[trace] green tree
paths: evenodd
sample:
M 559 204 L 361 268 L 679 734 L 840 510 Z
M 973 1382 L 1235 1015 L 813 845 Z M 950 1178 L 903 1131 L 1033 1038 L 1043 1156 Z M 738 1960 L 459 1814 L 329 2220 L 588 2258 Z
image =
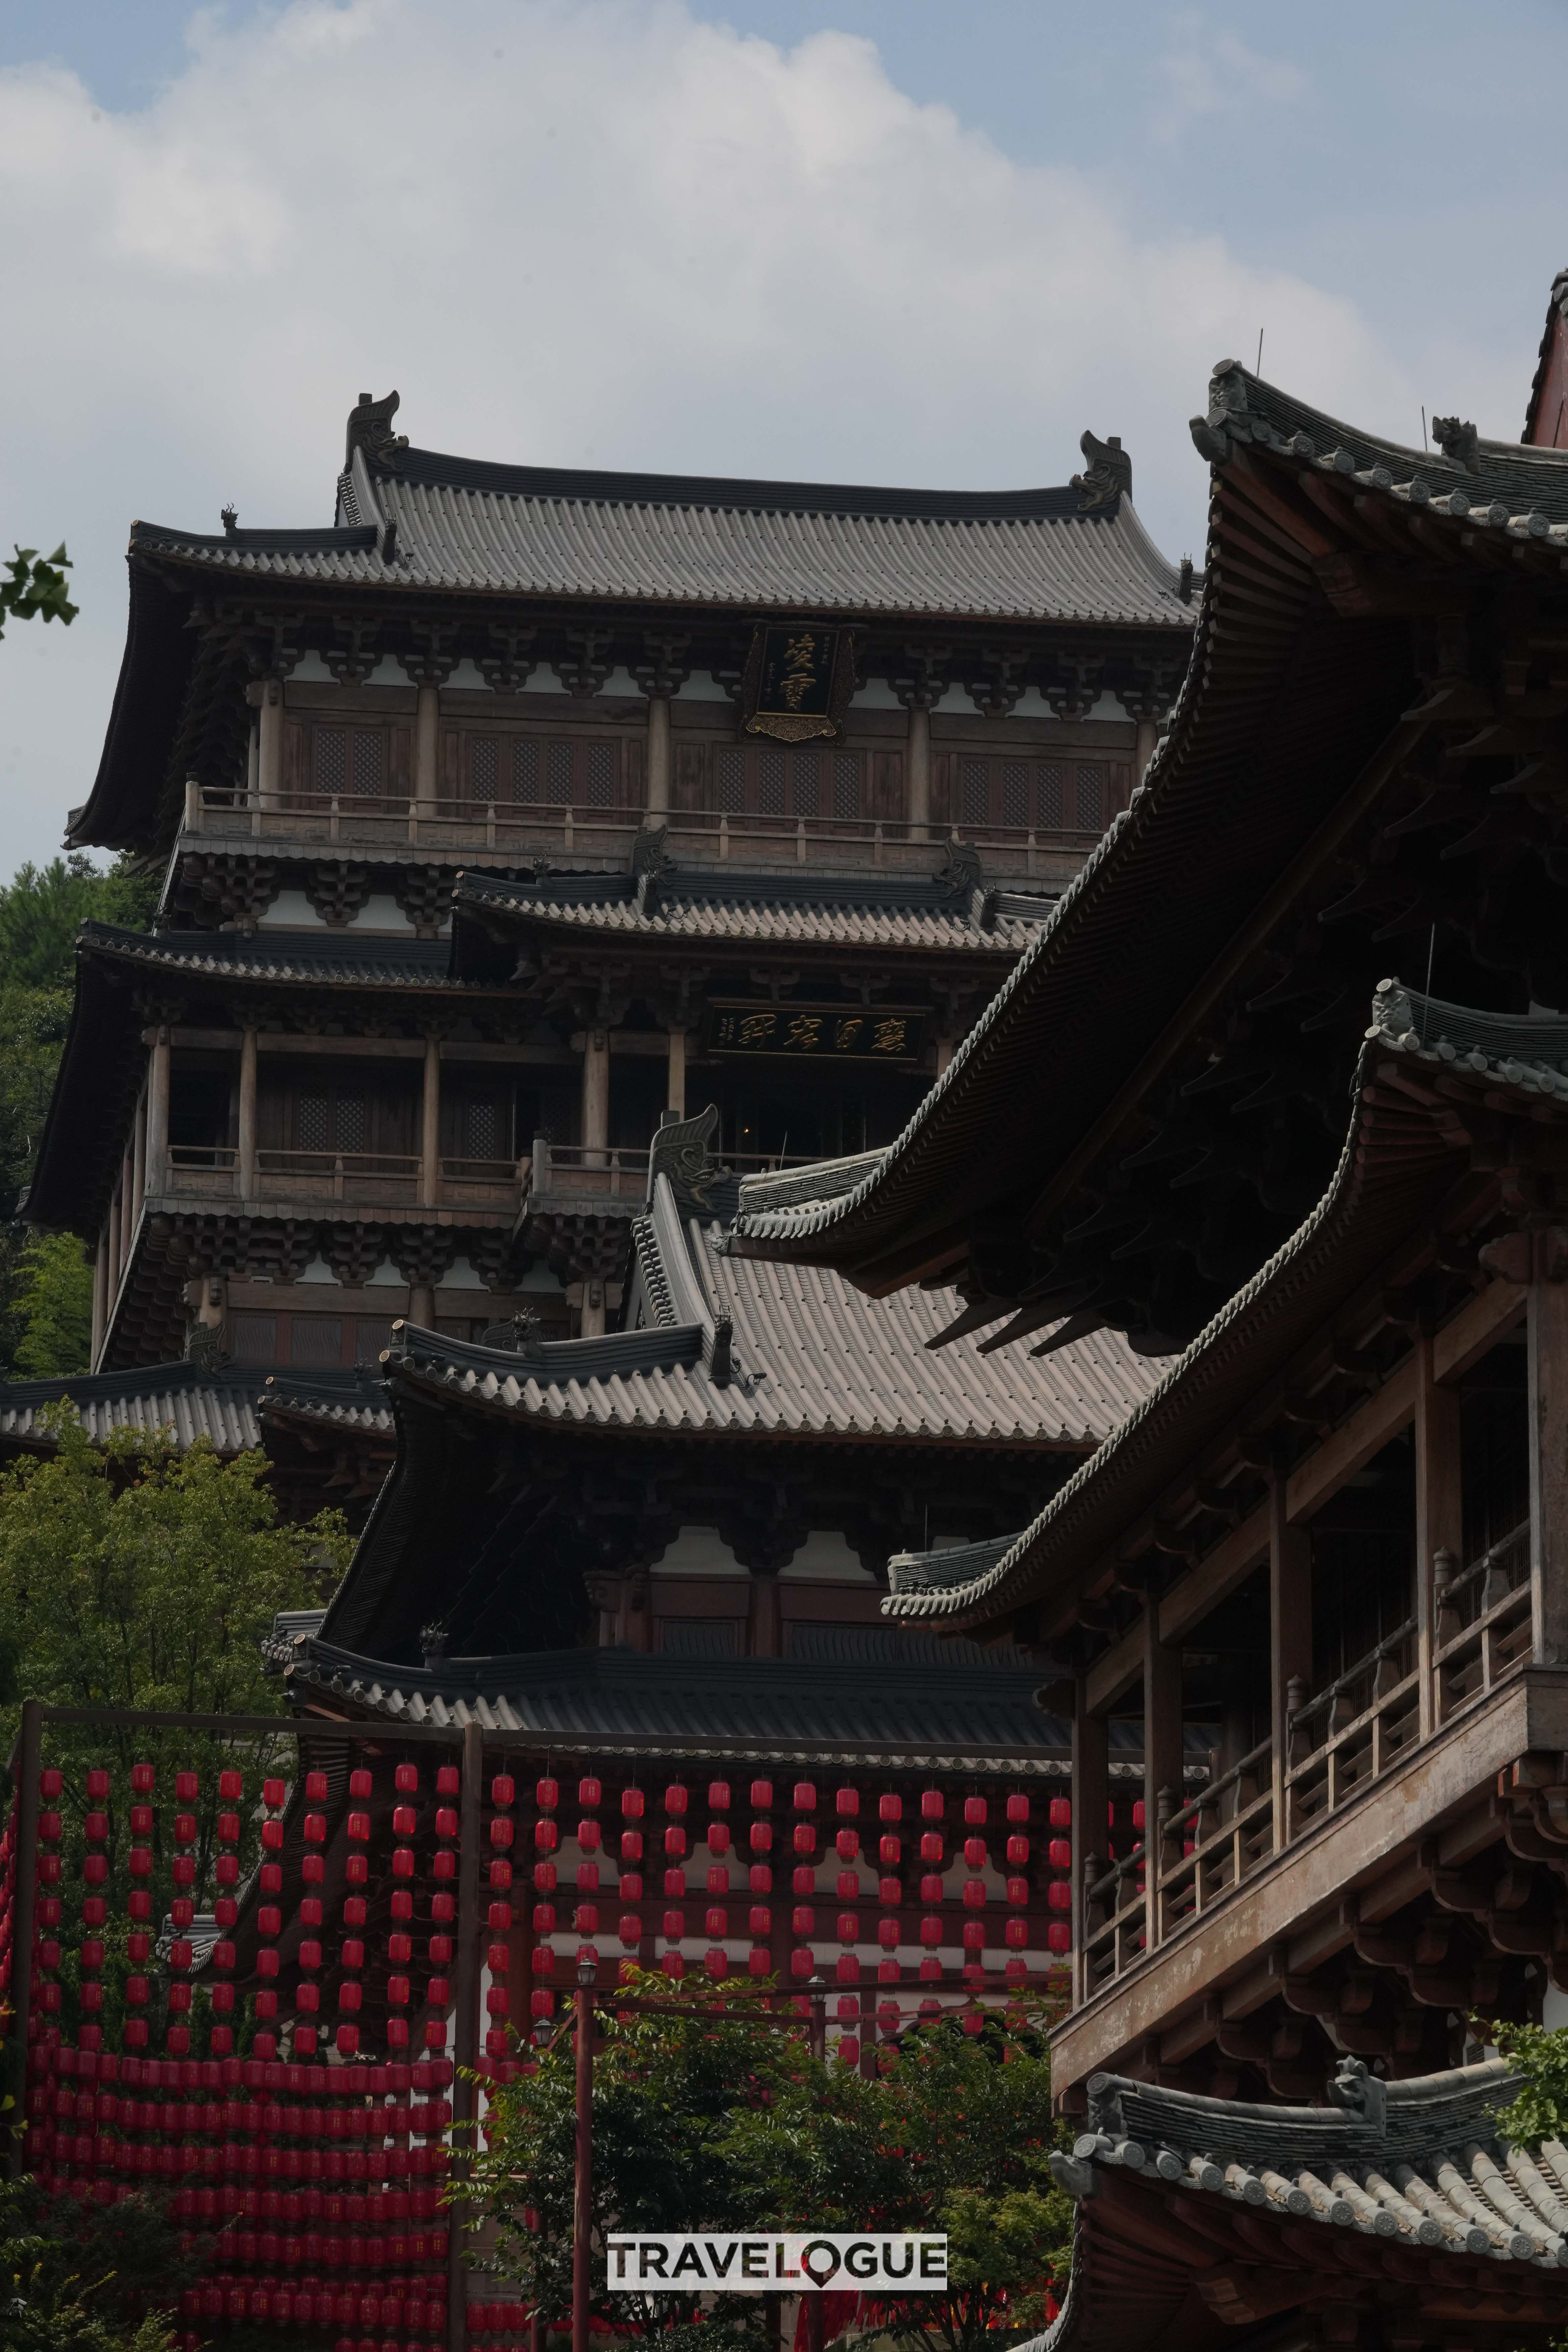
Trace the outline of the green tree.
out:
M 889 2301 L 867 2315 L 859 2333 L 925 2352 L 965 2352 L 1044 2326 L 1047 2292 L 1064 2293 L 1070 2258 L 1071 2205 L 1051 2176 L 1048 2158 L 1064 2137 L 1051 2118 L 1048 2062 L 1035 2022 L 1014 2028 L 989 2015 L 980 2034 L 971 2036 L 953 2020 L 931 2021 L 905 2035 L 869 2081 L 843 2065 L 792 2074 L 774 2099 L 736 2116 L 729 2152 L 757 2180 L 759 2204 L 776 2217 L 774 2226 L 849 2230 L 870 2226 L 945 2231 L 949 2242 L 949 2294 Z
M 0 636 L 8 618 L 55 620 L 68 627 L 79 609 L 68 600 L 66 573 L 71 564 L 63 542 L 49 558 L 39 557 L 37 550 L 15 547 L 13 559 L 0 570 Z
M 171 2337 L 170 2306 L 181 2289 L 200 2272 L 203 2256 L 187 2245 L 159 2199 L 141 2194 L 107 2209 L 63 2195 L 49 2198 L 30 2177 L 0 2184 L 0 2339 L 10 2352 L 165 2352 Z
M 637 2327 L 668 2352 L 700 2347 L 713 2352 L 763 2352 L 766 2326 L 762 2298 L 725 2296 L 705 2319 L 697 2295 L 608 2296 L 602 2247 L 606 2228 L 733 2231 L 755 2223 L 756 2182 L 728 2147 L 735 2111 L 773 2095 L 792 2068 L 814 2068 L 804 2036 L 720 2013 L 720 1992 L 700 1977 L 687 1979 L 679 1997 L 704 2005 L 697 2016 L 598 2013 L 605 2041 L 595 2059 L 593 2105 L 595 2253 L 592 2310 L 605 2323 Z M 574 2176 L 574 2058 L 570 2030 L 530 2074 L 494 2095 L 487 2134 L 466 2196 L 496 2228 L 495 2266 L 548 2315 L 563 2320 L 571 2310 Z M 671 1997 L 667 1979 L 633 1971 L 626 1990 L 636 1998 Z
M 658 2231 L 910 2228 L 948 2233 L 951 2293 L 884 2304 L 863 2315 L 862 2334 L 931 2352 L 966 2352 L 1043 2323 L 1047 2287 L 1065 2288 L 1072 2209 L 1049 2176 L 1048 2157 L 1062 2137 L 1051 2120 L 1047 2063 L 1036 2033 L 989 2021 L 978 2038 L 944 2021 L 923 2025 L 879 2053 L 881 2070 L 868 2080 L 849 2065 L 812 2057 L 804 2019 L 771 2026 L 722 2012 L 725 1989 L 688 1979 L 679 1998 L 700 2004 L 696 2016 L 609 2012 L 595 2069 L 593 2124 L 595 2228 Z M 568 2031 L 529 2074 L 497 2094 L 468 2196 L 495 2230 L 495 2263 L 550 2318 L 570 2310 L 574 2136 L 574 2035 Z M 695 2297 L 607 2295 L 603 2255 L 596 2249 L 592 2278 L 595 2315 L 649 2332 L 672 2352 L 687 2345 L 753 2347 L 767 2323 L 760 2298 L 723 2297 L 704 2319 Z M 670 1997 L 664 1979 L 634 1973 L 628 1990 L 637 1997 Z
M 36 1255 L 18 1214 L 19 1200 L 32 1171 L 71 1014 L 76 936 L 83 920 L 100 919 L 144 929 L 156 905 L 159 882 L 125 856 L 103 872 L 79 852 L 39 867 L 26 863 L 0 891 L 0 1375 L 84 1370 L 90 1323 L 90 1283 L 71 1244 Z M 80 1320 L 84 1297 L 89 1316 L 86 1336 Z
M 10 1749 L 26 1696 L 56 1705 L 219 1715 L 280 1713 L 279 1685 L 265 1672 L 258 1643 L 277 1611 L 322 1602 L 349 1555 L 348 1531 L 333 1511 L 301 1526 L 281 1521 L 258 1452 L 225 1461 L 204 1441 L 183 1454 L 142 1433 L 122 1430 L 94 1444 L 68 1403 L 47 1417 L 55 1446 L 0 1471 L 0 1753 Z M 75 1997 L 85 1773 L 90 1765 L 109 1768 L 108 1840 L 110 1919 L 123 1921 L 128 1884 L 130 1773 L 134 1761 L 153 1763 L 162 1788 L 178 1768 L 198 1771 L 195 1900 L 210 1895 L 221 1766 L 240 1768 L 247 1778 L 241 1864 L 255 1860 L 254 1796 L 282 1743 L 175 1727 L 53 1724 L 47 1727 L 45 1760 L 65 1771 L 62 1980 L 68 2006 Z M 152 1845 L 153 1912 L 162 1918 L 173 1894 L 173 1855 L 163 1848 L 166 1809 L 160 1805 Z M 123 1979 L 122 1929 L 110 1931 L 104 2024 L 115 2027 Z
M 73 1374 L 86 1369 L 90 1350 L 93 1275 L 81 1243 L 70 1234 L 48 1234 L 34 1233 L 24 1244 L 18 1264 L 15 1309 L 19 1336 L 13 1354 L 13 1370 L 26 1379 Z
M 1493 2118 L 1502 2141 L 1534 2153 L 1545 2140 L 1562 2137 L 1568 2126 L 1568 2029 L 1549 2029 L 1529 2024 L 1476 2022 L 1474 2029 L 1509 2062 L 1518 2081 L 1514 2101 Z

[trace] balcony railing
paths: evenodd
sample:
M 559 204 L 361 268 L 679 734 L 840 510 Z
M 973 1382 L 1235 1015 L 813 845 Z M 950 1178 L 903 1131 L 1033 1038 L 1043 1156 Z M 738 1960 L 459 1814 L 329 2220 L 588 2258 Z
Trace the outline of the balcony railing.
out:
M 1081 2004 L 1138 1966 L 1152 1948 L 1195 1921 L 1358 1798 L 1369 1786 L 1421 1750 L 1423 1673 L 1419 1622 L 1414 1615 L 1383 1635 L 1363 1655 L 1314 1694 L 1292 1685 L 1288 1713 L 1283 1847 L 1277 1846 L 1272 1742 L 1267 1739 L 1156 1824 L 1155 1831 L 1106 1867 L 1087 1861 L 1079 1931 Z M 1435 1732 L 1485 1700 L 1531 1655 L 1531 1528 L 1525 1520 L 1461 1570 L 1439 1552 L 1434 1580 L 1429 1719 Z
M 466 1206 L 475 1208 L 515 1208 L 527 1181 L 529 1162 L 452 1158 L 438 1160 L 435 1202 L 422 1200 L 422 1162 L 419 1155 L 266 1149 L 257 1150 L 249 1199 L 267 1201 L 342 1202 L 359 1207 Z M 169 1196 L 230 1202 L 240 1197 L 239 1158 L 234 1146 L 181 1145 L 169 1149 L 164 1186 Z
M 298 793 L 268 795 L 193 785 L 186 796 L 185 828 L 187 835 L 484 850 L 506 856 L 544 847 L 619 859 L 644 818 L 643 809 L 575 803 Z M 781 864 L 820 861 L 927 871 L 931 845 L 960 838 L 1001 869 L 1020 874 L 1056 871 L 1062 857 L 1082 858 L 1100 835 L 1092 829 L 1039 831 L 985 823 L 914 826 L 903 820 L 753 813 L 669 811 L 662 818 L 673 847 L 683 845 L 701 863 Z
M 531 1160 L 522 1164 L 528 1171 L 528 1196 L 580 1195 L 584 1201 L 616 1199 L 639 1202 L 647 1195 L 648 1147 L 559 1145 L 536 1139 Z M 787 1167 L 814 1165 L 823 1155 L 817 1153 L 722 1152 L 721 1166 L 736 1173 L 773 1172 Z
M 1372 1650 L 1315 1696 L 1290 1708 L 1289 1761 L 1286 1778 L 1288 1835 L 1294 1836 L 1339 1806 L 1420 1738 L 1420 1696 L 1415 1619 L 1412 1618 L 1384 1635 Z
M 1434 1599 L 1436 1617 L 1434 1666 L 1436 1684 L 1436 1714 L 1441 1723 L 1484 1697 L 1502 1675 L 1530 1654 L 1532 1636 L 1532 1606 L 1530 1576 L 1530 1524 L 1526 1519 L 1457 1575 L 1443 1574 L 1448 1555 L 1438 1553 Z

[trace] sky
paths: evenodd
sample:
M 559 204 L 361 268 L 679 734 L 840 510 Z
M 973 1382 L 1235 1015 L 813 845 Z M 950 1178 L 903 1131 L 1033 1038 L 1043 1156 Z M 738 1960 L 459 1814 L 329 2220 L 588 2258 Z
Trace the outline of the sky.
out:
M 229 501 L 246 526 L 329 522 L 346 414 L 360 390 L 401 392 L 400 426 L 416 445 L 514 462 L 951 487 L 1021 487 L 1068 479 L 1086 425 L 1130 448 L 1137 509 L 1168 554 L 1202 556 L 1206 474 L 1186 431 L 1216 359 L 1262 357 L 1263 373 L 1337 415 L 1419 446 L 1422 405 L 1518 436 L 1553 274 L 1568 261 L 1568 161 L 1558 119 L 1568 65 L 1568 0 L 1183 6 L 1012 0 L 286 0 L 196 9 L 161 0 L 0 0 L 0 547 L 68 545 L 81 615 L 69 630 L 14 623 L 0 641 L 0 877 L 58 851 L 67 810 L 90 789 L 124 641 L 126 527 L 134 516 L 211 530 Z

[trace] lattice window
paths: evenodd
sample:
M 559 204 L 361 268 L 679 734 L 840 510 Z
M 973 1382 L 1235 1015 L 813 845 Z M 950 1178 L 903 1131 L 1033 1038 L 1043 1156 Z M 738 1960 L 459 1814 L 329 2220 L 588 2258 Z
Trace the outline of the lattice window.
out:
M 836 818 L 856 818 L 859 814 L 859 761 L 858 755 L 840 753 L 834 756 L 834 798 L 833 813 Z
M 1077 823 L 1079 829 L 1100 831 L 1104 825 L 1105 781 L 1103 769 L 1097 765 L 1080 764 L 1077 775 Z
M 1027 764 L 1022 761 L 1005 761 L 1002 771 L 1002 823 L 1009 826 L 1026 827 L 1029 822 L 1029 772 Z
M 587 803 L 595 807 L 609 807 L 614 803 L 616 755 L 614 745 L 599 742 L 587 745 Z
M 324 1151 L 329 1149 L 329 1100 L 324 1095 L 301 1095 L 298 1097 L 296 1122 L 296 1149 L 304 1151 Z
M 815 751 L 796 751 L 792 759 L 794 814 L 797 815 L 816 815 L 819 811 L 821 755 Z
M 473 1159 L 494 1160 L 500 1158 L 498 1110 L 494 1102 L 481 1100 L 469 1102 L 466 1108 L 465 1124 L 468 1156 Z
M 381 1352 L 391 1346 L 393 1323 L 391 1318 L 362 1318 L 357 1319 L 354 1328 L 356 1360 L 372 1367 L 378 1363 Z
M 365 1149 L 367 1106 L 365 1097 L 358 1095 L 339 1095 L 336 1106 L 336 1148 L 342 1151 L 359 1152 Z
M 569 742 L 552 742 L 547 748 L 548 800 L 553 804 L 569 804 L 573 797 L 573 745 Z
M 744 805 L 745 754 L 740 750 L 719 750 L 715 759 L 715 785 L 717 808 L 721 812 L 741 813 Z
M 989 814 L 989 765 L 984 760 L 965 760 L 962 764 L 963 811 L 963 821 L 971 825 L 986 824 Z
M 471 739 L 469 749 L 469 777 L 471 796 L 477 802 L 489 803 L 496 800 L 499 760 L 499 740 L 489 736 Z
M 317 791 L 325 793 L 338 793 L 344 789 L 347 774 L 347 732 L 341 728 L 317 727 L 314 731 L 315 784 Z
M 1063 795 L 1063 770 L 1057 763 L 1046 763 L 1040 767 L 1038 778 L 1037 821 L 1041 830 L 1060 830 L 1064 822 Z
M 384 739 L 379 730 L 360 730 L 355 731 L 353 744 L 353 789 L 355 796 L 379 796 L 384 789 Z
M 758 762 L 758 806 L 760 814 L 780 815 L 785 814 L 785 756 L 782 751 L 765 751 L 760 753 Z
M 295 1316 L 292 1322 L 290 1347 L 290 1362 L 296 1365 L 335 1366 L 341 1362 L 342 1349 L 342 1325 L 340 1318 L 314 1316 Z
M 515 803 L 532 803 L 539 799 L 540 765 L 538 742 L 533 739 L 515 738 L 512 744 L 512 798 Z

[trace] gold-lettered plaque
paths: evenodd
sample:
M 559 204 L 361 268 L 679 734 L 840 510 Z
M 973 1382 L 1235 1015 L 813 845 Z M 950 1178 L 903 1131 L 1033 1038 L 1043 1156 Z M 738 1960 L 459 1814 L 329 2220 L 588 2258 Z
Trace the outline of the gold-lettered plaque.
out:
M 744 732 L 793 741 L 838 735 L 854 684 L 854 654 L 851 631 L 801 625 L 759 626 L 754 635 L 742 681 L 742 717 Z
M 923 1049 L 930 1008 L 908 1009 L 835 1007 L 794 1003 L 769 1005 L 753 1002 L 713 1004 L 710 1006 L 707 1043 L 710 1051 L 721 1055 L 764 1055 L 844 1061 L 905 1061 L 918 1057 Z

